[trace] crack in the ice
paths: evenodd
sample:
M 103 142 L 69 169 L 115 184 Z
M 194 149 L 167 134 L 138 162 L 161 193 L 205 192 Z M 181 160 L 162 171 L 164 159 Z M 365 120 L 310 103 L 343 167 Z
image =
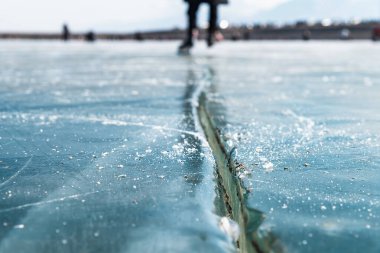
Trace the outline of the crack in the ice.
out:
M 44 205 L 58 202 L 62 202 L 67 200 L 76 199 L 80 197 L 86 197 L 86 196 L 102 192 L 104 191 L 92 191 L 94 192 L 89 192 L 81 194 L 76 194 L 54 199 L 36 202 L 30 203 L 25 204 L 17 206 L 4 209 L 0 210 L 0 213 L 3 213 L 18 210 L 30 207 L 32 207 Z
M 32 155 L 28 160 L 19 170 L 6 180 L 4 182 L 0 183 L 0 189 L 2 188 L 9 183 L 14 179 L 24 170 L 28 167 L 33 157 Z

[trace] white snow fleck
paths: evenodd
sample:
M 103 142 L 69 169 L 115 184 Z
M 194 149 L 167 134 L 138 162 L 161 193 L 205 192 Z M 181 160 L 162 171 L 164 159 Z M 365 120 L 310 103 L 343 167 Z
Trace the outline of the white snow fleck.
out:
M 25 225 L 23 224 L 17 224 L 19 225 L 15 225 L 14 228 L 17 229 L 24 229 L 25 227 Z
M 227 217 L 222 217 L 219 223 L 219 226 L 223 232 L 224 232 L 234 240 L 232 241 L 237 241 L 239 237 L 240 233 L 239 225 L 234 221 L 231 219 Z
M 273 163 L 268 161 L 269 162 L 267 162 L 263 164 L 263 168 L 264 168 L 266 172 L 272 172 L 274 170 L 274 166 Z

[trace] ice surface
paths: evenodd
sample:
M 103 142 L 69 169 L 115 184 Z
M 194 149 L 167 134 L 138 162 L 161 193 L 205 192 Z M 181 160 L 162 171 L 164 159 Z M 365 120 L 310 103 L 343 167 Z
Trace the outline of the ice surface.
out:
M 231 240 L 219 227 L 236 237 L 236 225 L 226 218 L 216 216 L 214 203 L 216 196 L 212 156 L 193 116 L 196 102 L 192 97 L 205 82 L 210 84 L 208 97 L 214 119 L 235 157 L 244 164 L 237 175 L 243 180 L 250 192 L 248 200 L 250 205 L 265 212 L 267 217 L 261 228 L 262 232 L 274 232 L 288 252 L 379 252 L 380 174 L 379 106 L 380 78 L 378 67 L 380 60 L 380 46 L 367 42 L 317 42 L 307 43 L 291 42 L 225 43 L 210 51 L 197 47 L 193 56 L 179 57 L 175 55 L 176 43 L 98 43 L 94 44 L 43 42 L 11 42 L 0 42 L 0 252 L 173 252 L 220 252 L 232 250 Z M 205 70 L 212 75 L 208 81 L 202 77 Z
M 286 251 L 293 252 L 380 252 L 380 134 L 380 74 L 379 70 L 380 46 L 369 42 L 315 42 L 309 43 L 293 42 L 259 43 L 240 43 L 234 46 L 226 45 L 218 50 L 224 52 L 210 60 L 214 70 L 213 95 L 209 95 L 215 120 L 230 148 L 237 147 L 236 156 L 252 173 L 252 177 L 244 177 L 245 185 L 253 191 L 249 196 L 249 204 L 265 212 L 267 217 L 261 229 L 265 232 L 272 232 L 279 237 Z
M 219 227 L 219 220 L 214 205 L 216 194 L 214 178 L 214 162 L 202 136 L 195 127 L 191 102 L 197 79 L 203 71 L 192 59 L 175 55 L 176 44 L 99 43 L 95 44 L 49 42 L 24 42 L 11 41 L 1 42 L 0 55 L 0 252 L 228 252 L 234 249 L 231 240 Z

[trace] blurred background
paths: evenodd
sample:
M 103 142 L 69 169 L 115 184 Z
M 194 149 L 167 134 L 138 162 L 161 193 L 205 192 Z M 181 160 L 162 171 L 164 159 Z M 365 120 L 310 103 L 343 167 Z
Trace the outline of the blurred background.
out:
M 121 0 L 97 1 L 84 0 L 80 1 L 69 0 L 63 1 L 36 0 L 32 1 L 18 0 L 3 0 L 1 4 L 0 29 L 3 38 L 22 33 L 47 34 L 60 32 L 63 24 L 67 24 L 72 33 L 84 33 L 91 30 L 99 34 L 99 38 L 128 39 L 128 34 L 152 32 L 161 32 L 161 34 L 146 34 L 145 39 L 180 39 L 184 36 L 180 32 L 186 27 L 186 4 L 181 0 L 165 0 L 125 1 Z M 306 31 L 318 27 L 318 31 L 314 31 L 314 36 L 308 34 L 310 38 L 320 39 L 359 38 L 364 39 L 373 38 L 373 30 L 380 20 L 380 0 L 231 0 L 229 5 L 222 5 L 220 9 L 220 24 L 225 30 L 226 39 L 303 39 Z M 199 19 L 200 27 L 207 28 L 207 7 L 203 5 Z M 329 30 L 330 34 L 319 35 L 319 30 L 323 28 Z M 269 30 L 270 34 L 260 35 L 260 29 L 264 29 L 267 34 L 269 29 L 281 29 L 274 31 Z M 292 33 L 283 29 L 302 29 Z M 248 32 L 244 30 L 256 29 L 257 33 Z M 359 35 L 357 29 L 363 30 Z M 105 34 L 118 36 L 104 36 Z M 125 37 L 119 37 L 122 33 Z M 331 31 L 332 26 L 335 30 Z M 140 36 L 139 39 L 145 38 Z

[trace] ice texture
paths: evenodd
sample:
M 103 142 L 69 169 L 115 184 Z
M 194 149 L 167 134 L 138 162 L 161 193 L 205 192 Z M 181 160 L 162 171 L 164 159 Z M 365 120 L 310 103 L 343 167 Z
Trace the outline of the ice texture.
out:
M 216 213 L 214 202 L 217 196 L 214 179 L 214 161 L 203 137 L 196 128 L 194 121 L 192 97 L 203 69 L 191 59 L 175 56 L 176 43 L 107 43 L 85 44 L 78 42 L 63 43 L 59 42 L 1 41 L 0 51 L 0 252 L 57 252 L 230 252 L 235 250 L 231 240 L 219 227 L 220 218 Z
M 266 219 L 261 229 L 263 233 L 273 232 L 280 240 L 286 252 L 380 252 L 380 109 L 380 46 L 370 42 L 313 42 L 309 43 L 295 42 L 259 42 L 220 46 L 221 54 L 211 60 L 214 76 L 212 92 L 209 96 L 212 113 L 226 143 L 231 148 L 236 146 L 236 159 L 252 173 L 252 177 L 244 177 L 244 183 L 250 190 L 248 201 L 250 205 L 266 213 Z

